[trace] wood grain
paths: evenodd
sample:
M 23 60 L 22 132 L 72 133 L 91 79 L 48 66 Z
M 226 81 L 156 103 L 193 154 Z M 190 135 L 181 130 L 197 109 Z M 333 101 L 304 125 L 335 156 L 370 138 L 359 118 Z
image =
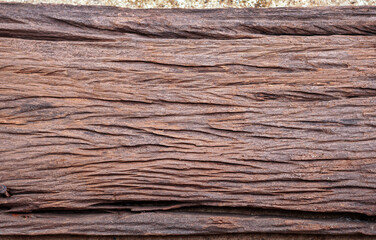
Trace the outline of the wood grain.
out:
M 12 198 L 0 198 L 0 234 L 93 234 L 100 235 L 191 234 L 237 232 L 288 232 L 344 234 L 360 233 L 376 236 L 376 7 L 299 9 L 154 10 L 133 10 L 108 7 L 83 7 L 51 5 L 0 4 L 0 174 L 0 183 L 9 187 Z

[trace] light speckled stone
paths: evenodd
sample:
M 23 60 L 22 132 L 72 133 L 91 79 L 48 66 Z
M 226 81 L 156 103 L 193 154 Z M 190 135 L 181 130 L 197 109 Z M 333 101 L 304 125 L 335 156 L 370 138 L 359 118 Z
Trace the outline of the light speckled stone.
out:
M 232 7 L 236 8 L 255 7 L 303 7 L 326 6 L 351 6 L 376 5 L 376 0 L 2 0 L 2 2 L 12 2 L 35 3 L 73 4 L 76 5 L 102 5 L 115 6 L 129 8 L 225 8 Z

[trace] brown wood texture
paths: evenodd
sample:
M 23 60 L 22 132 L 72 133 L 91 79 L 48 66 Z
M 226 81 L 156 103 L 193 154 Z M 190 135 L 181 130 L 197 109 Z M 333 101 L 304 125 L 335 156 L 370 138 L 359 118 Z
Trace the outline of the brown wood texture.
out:
M 280 232 L 376 235 L 376 7 L 353 7 L 302 9 L 134 10 L 109 7 L 86 7 L 50 5 L 0 4 L 0 184 L 7 186 L 12 197 L 0 199 L 0 235 L 73 234 L 121 235 L 229 233 L 234 232 Z

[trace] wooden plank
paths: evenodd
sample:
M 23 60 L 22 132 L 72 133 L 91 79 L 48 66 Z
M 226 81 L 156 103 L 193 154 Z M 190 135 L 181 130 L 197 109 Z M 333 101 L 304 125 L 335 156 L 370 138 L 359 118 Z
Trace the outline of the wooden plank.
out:
M 346 219 L 317 219 L 276 216 L 231 214 L 190 212 L 162 212 L 130 213 L 119 212 L 115 213 L 90 213 L 58 214 L 54 213 L 44 214 L 34 214 L 30 218 L 30 214 L 14 215 L 11 217 L 2 214 L 0 221 L 2 227 L 1 233 L 6 235 L 15 233 L 23 235 L 65 234 L 94 235 L 146 235 L 207 234 L 237 232 L 259 232 L 278 233 L 282 232 L 295 233 L 349 234 L 359 233 L 364 234 L 374 235 L 375 223 L 370 221 L 358 221 Z
M 7 186 L 12 196 L 0 199 L 0 234 L 118 234 L 122 235 L 250 232 L 358 233 L 376 235 L 376 107 L 376 7 L 299 9 L 154 10 L 134 10 L 105 7 L 83 7 L 51 5 L 0 4 L 0 173 L 0 184 Z

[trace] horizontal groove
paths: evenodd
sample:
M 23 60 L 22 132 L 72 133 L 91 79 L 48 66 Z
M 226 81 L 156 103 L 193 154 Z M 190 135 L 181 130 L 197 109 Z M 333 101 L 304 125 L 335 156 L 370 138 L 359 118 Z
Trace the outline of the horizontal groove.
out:
M 376 216 L 369 216 L 361 213 L 343 212 L 317 212 L 294 210 L 292 210 L 246 207 L 231 207 L 197 206 L 184 206 L 190 204 L 194 205 L 194 203 L 188 203 L 173 201 L 117 201 L 112 203 L 102 204 L 95 204 L 94 207 L 119 207 L 119 210 L 112 208 L 86 209 L 74 209 L 54 208 L 50 208 L 35 210 L 28 212 L 7 211 L 7 209 L 0 206 L 0 212 L 2 211 L 14 214 L 35 214 L 72 215 L 89 214 L 112 213 L 112 214 L 128 212 L 130 214 L 134 214 L 148 212 L 159 212 L 182 213 L 221 216 L 242 216 L 247 217 L 251 216 L 262 217 L 277 217 L 289 219 L 300 219 L 323 220 L 351 221 L 358 222 L 363 222 L 376 223 Z M 181 207 L 165 210 L 161 209 L 169 206 L 178 205 L 176 206 L 183 205 Z M 141 209 L 135 211 L 131 209 L 123 208 L 127 206 Z M 155 209 L 150 209 L 155 206 Z

